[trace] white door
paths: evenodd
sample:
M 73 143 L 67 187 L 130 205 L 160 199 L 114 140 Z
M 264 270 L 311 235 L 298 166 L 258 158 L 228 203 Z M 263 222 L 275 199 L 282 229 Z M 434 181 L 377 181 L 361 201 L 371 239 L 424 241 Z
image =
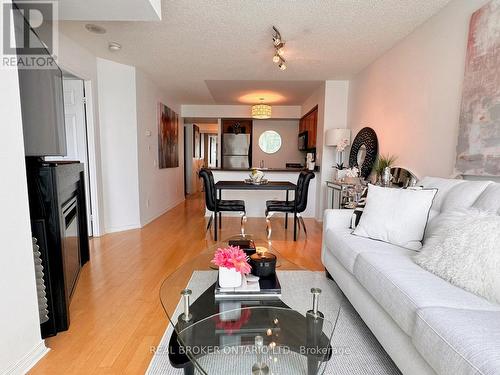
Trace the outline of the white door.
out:
M 92 235 L 91 204 L 89 177 L 87 137 L 85 101 L 84 88 L 84 81 L 79 79 L 64 78 L 63 83 L 65 122 L 67 150 L 67 155 L 64 157 L 47 157 L 46 160 L 67 160 L 78 161 L 84 164 L 84 169 L 87 217 L 88 223 L 88 232 L 90 237 Z

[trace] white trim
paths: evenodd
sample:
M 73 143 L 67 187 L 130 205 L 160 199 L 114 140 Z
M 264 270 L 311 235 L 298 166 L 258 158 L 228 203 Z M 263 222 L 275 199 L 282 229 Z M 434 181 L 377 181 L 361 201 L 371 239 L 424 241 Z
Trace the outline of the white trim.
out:
M 16 363 L 6 370 L 5 375 L 18 375 L 25 374 L 42 358 L 48 353 L 50 349 L 45 346 L 44 340 L 41 340 L 39 344 L 35 346 L 35 347 Z
M 164 209 L 160 212 L 156 214 L 155 214 L 151 217 L 146 219 L 144 223 L 142 223 L 142 227 L 143 227 L 155 220 L 169 211 L 178 205 L 184 202 L 185 201 L 185 197 L 184 196 L 176 202 Z
M 89 180 L 91 199 L 92 231 L 93 236 L 100 236 L 101 232 L 99 216 L 98 194 L 97 171 L 96 151 L 95 142 L 94 105 L 93 97 L 92 84 L 92 80 L 84 80 L 84 86 L 86 102 L 85 106 L 86 110 L 87 147 L 88 149 L 88 165 L 90 181 Z
M 69 73 L 78 79 L 81 79 L 84 83 L 84 93 L 86 100 L 85 106 L 86 112 L 87 145 L 88 155 L 89 184 L 90 188 L 91 208 L 92 213 L 86 213 L 92 215 L 92 235 L 98 237 L 103 234 L 100 227 L 99 206 L 99 188 L 101 181 L 98 179 L 96 153 L 96 142 L 94 116 L 94 107 L 92 85 L 92 79 L 68 67 L 61 63 L 59 65 L 62 70 Z
M 136 229 L 140 229 L 141 227 L 142 226 L 138 223 L 139 224 L 132 224 L 123 226 L 111 227 L 105 227 L 105 234 L 111 233 L 124 231 Z

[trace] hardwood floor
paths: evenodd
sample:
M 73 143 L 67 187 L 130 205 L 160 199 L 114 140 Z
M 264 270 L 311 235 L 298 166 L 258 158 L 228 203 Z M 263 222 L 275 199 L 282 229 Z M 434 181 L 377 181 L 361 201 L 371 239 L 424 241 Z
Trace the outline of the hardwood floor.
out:
M 91 240 L 91 260 L 82 270 L 70 307 L 71 319 L 70 329 L 45 341 L 52 350 L 32 369 L 31 374 L 142 374 L 147 368 L 153 354 L 152 350 L 159 342 L 167 326 L 167 319 L 159 301 L 159 289 L 163 280 L 179 266 L 213 243 L 213 234 L 205 232 L 206 220 L 203 216 L 204 204 L 201 194 L 189 198 L 184 202 L 141 229 L 111 234 Z M 283 219 L 276 217 L 273 221 L 273 246 L 298 265 L 315 270 L 323 270 L 320 259 L 321 225 L 313 219 L 305 219 L 308 232 L 308 239 L 301 231 L 297 242 L 293 242 L 293 227 L 289 225 L 288 232 L 284 232 Z M 265 239 L 265 218 L 249 218 L 246 227 L 248 232 Z M 223 218 L 223 226 L 220 239 L 239 232 L 239 218 Z

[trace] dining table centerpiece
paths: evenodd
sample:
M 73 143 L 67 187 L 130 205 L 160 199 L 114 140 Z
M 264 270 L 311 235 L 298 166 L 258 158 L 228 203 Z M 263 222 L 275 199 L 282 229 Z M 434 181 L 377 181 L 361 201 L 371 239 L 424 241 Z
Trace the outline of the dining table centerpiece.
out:
M 265 173 L 256 168 L 252 168 L 250 173 L 249 174 L 250 179 L 255 183 L 259 183 L 263 180 L 264 174 Z
M 238 246 L 229 246 L 217 249 L 211 262 L 215 265 L 219 267 L 219 286 L 222 288 L 236 288 L 241 286 L 243 275 L 248 275 L 251 271 L 251 267 L 247 260 L 247 254 Z

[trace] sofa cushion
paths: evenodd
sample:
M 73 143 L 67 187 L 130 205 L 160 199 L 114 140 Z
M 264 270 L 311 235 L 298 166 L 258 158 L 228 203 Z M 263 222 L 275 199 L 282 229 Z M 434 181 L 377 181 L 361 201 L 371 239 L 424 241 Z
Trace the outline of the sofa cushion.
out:
M 495 184 L 490 181 L 470 181 L 447 179 L 432 177 L 426 177 L 418 183 L 425 188 L 437 188 L 438 192 L 435 197 L 432 205 L 426 230 L 426 237 L 428 231 L 433 229 L 440 214 L 457 210 L 470 208 L 485 191 L 489 185 Z
M 470 209 L 443 213 L 435 220 L 440 220 L 433 235 L 427 238 L 421 252 L 413 257 L 414 262 L 428 271 L 457 286 L 487 299 L 494 303 L 500 303 L 500 216 L 493 213 L 483 212 L 474 208 Z
M 417 250 L 422 247 L 421 242 L 423 238 L 431 206 L 437 189 L 423 189 L 419 190 L 407 189 L 392 189 L 369 184 L 368 187 L 368 197 L 364 211 L 359 223 L 353 233 L 356 235 L 390 243 L 410 249 Z
M 487 186 L 487 187 L 474 203 L 472 207 L 482 211 L 494 213 L 500 216 L 500 183 L 493 183 Z
M 449 192 L 453 187 L 457 186 L 466 182 L 467 181 L 455 179 L 448 179 L 436 177 L 425 177 L 417 183 L 424 188 L 434 188 L 439 189 L 434 198 L 429 217 L 429 220 L 431 220 L 441 212 L 441 208 L 444 200 Z
M 362 253 L 357 256 L 354 268 L 354 274 L 357 279 L 387 312 L 407 335 L 411 335 L 415 323 L 417 309 L 435 306 L 457 308 L 470 308 L 481 310 L 500 311 L 500 305 L 494 304 L 482 298 L 455 286 L 449 283 L 416 265 L 408 255 L 395 254 L 391 256 L 383 256 L 371 253 Z
M 412 336 L 412 340 L 416 348 L 437 373 L 458 375 L 467 374 L 500 374 L 500 311 L 483 311 L 433 307 L 419 310 Z
M 355 260 L 359 254 L 365 252 L 380 254 L 386 254 L 390 256 L 394 254 L 413 254 L 414 252 L 410 250 L 394 245 L 380 241 L 376 241 L 362 237 L 351 235 L 352 230 L 347 228 L 343 229 L 338 228 L 334 230 L 330 229 L 326 232 L 324 240 L 326 247 L 326 251 L 330 251 L 349 272 L 353 275 Z

